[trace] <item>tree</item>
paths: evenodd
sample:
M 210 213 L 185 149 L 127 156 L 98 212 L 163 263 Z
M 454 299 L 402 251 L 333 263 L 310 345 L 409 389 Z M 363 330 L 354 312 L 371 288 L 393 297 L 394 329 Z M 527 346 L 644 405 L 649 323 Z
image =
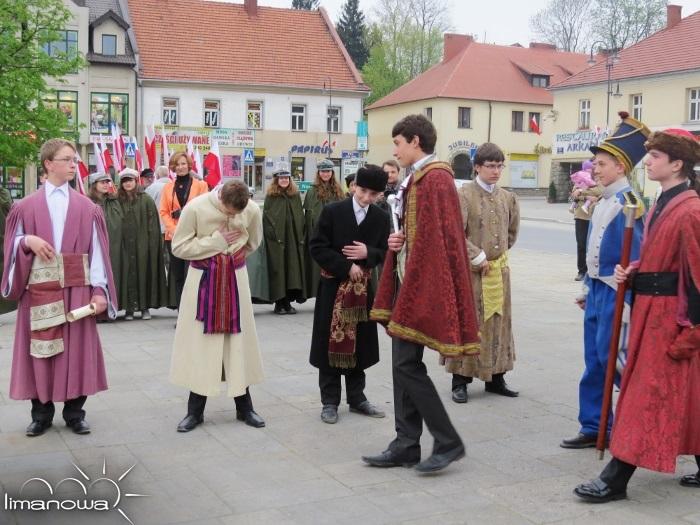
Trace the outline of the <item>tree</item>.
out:
M 60 0 L 0 0 L 0 162 L 7 165 L 22 166 L 37 159 L 39 147 L 45 140 L 65 135 L 64 130 L 67 126 L 66 117 L 54 106 L 45 105 L 44 100 L 51 91 L 46 82 L 49 77 L 60 81 L 66 74 L 73 73 L 84 66 L 84 59 L 73 49 L 66 49 L 65 33 L 60 33 L 72 16 Z
M 343 5 L 341 16 L 336 26 L 336 29 L 343 43 L 358 69 L 361 69 L 367 61 L 369 53 L 365 39 L 366 29 L 364 15 L 359 9 L 358 0 L 347 0 Z
M 368 41 L 370 45 L 370 57 L 363 70 L 364 79 L 373 91 L 367 102 L 370 104 L 427 70 L 441 59 L 443 44 L 443 34 L 450 30 L 449 11 L 446 0 L 410 0 L 407 5 L 405 0 L 380 0 L 374 12 L 375 20 L 368 34 Z
M 552 0 L 547 7 L 539 12 L 531 18 L 530 25 L 535 35 L 546 42 L 556 45 L 558 49 L 571 52 L 587 52 L 590 44 L 591 26 L 590 22 L 592 14 L 591 8 L 592 0 L 581 0 L 577 1 L 563 0 Z
M 320 0 L 292 0 L 292 9 L 311 10 L 318 9 Z

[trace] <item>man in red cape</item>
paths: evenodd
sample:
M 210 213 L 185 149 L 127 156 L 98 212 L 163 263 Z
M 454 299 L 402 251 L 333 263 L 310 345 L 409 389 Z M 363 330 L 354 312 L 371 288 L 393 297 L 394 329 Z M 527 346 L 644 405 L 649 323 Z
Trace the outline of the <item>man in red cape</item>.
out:
M 586 501 L 599 503 L 626 498 L 627 485 L 636 468 L 641 467 L 661 472 L 675 472 L 677 455 L 693 454 L 700 468 L 700 329 L 696 327 L 700 321 L 700 202 L 697 176 L 693 168 L 700 159 L 700 143 L 686 130 L 670 129 L 652 134 L 645 145 L 648 153 L 645 162 L 649 178 L 660 183 L 662 192 L 647 218 L 640 258 L 624 270 L 619 264 L 614 271 L 618 284 L 629 280 L 635 295 L 631 319 L 628 357 L 622 380 L 610 447 L 612 459 L 597 479 L 578 486 L 573 492 Z M 682 477 L 681 485 L 700 489 L 700 472 Z
M 388 241 L 391 256 L 387 257 L 370 317 L 385 325 L 392 340 L 392 364 L 394 391 L 396 437 L 385 451 L 376 456 L 364 456 L 363 461 L 377 467 L 414 466 L 420 472 L 434 472 L 465 456 L 464 445 L 452 424 L 422 361 L 424 345 L 448 357 L 479 354 L 478 324 L 468 269 L 469 263 L 458 197 L 449 165 L 435 160 L 434 149 L 437 138 L 435 129 L 430 121 L 422 115 L 409 115 L 393 127 L 394 156 L 408 173 L 397 195 L 396 215 L 401 221 L 401 230 L 391 234 Z M 424 420 L 434 439 L 432 455 L 420 464 L 420 438 Z

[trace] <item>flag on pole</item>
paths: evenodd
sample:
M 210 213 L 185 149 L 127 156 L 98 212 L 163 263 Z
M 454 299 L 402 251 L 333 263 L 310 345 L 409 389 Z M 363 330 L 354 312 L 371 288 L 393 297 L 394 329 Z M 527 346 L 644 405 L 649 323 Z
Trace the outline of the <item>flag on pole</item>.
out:
M 96 141 L 92 141 L 93 146 L 95 161 L 97 172 L 102 173 L 107 173 L 105 167 L 102 153 L 99 146 Z
M 199 170 L 201 166 L 202 168 L 202 161 L 199 148 L 197 145 L 195 148 L 195 153 L 194 166 Z M 200 178 L 204 175 L 198 171 Z
M 196 163 L 195 155 L 194 151 L 194 147 L 193 143 L 192 136 L 190 136 L 187 143 L 187 155 L 189 156 L 192 163 L 192 171 L 196 173 L 198 173 L 198 167 Z
M 126 165 L 126 161 L 125 146 L 121 130 L 118 123 L 115 122 L 112 126 L 112 131 L 113 147 L 114 155 L 116 162 L 116 166 L 119 166 L 119 170 L 125 169 Z
M 145 152 L 147 156 L 150 168 L 155 170 L 157 166 L 156 161 L 156 149 L 155 132 L 154 125 L 151 124 L 146 126 L 146 135 L 144 139 Z
M 170 160 L 170 156 L 165 129 L 162 129 L 162 139 L 163 161 L 165 166 L 169 168 Z M 175 174 L 170 170 L 169 172 L 171 180 L 175 178 Z
M 108 171 L 111 167 L 115 167 L 117 169 L 115 165 L 111 155 L 108 146 L 104 142 L 103 136 L 100 136 L 101 148 L 101 153 L 102 157 L 103 165 L 105 169 L 105 173 L 108 173 Z
M 138 138 L 134 137 L 131 139 L 134 146 L 135 154 L 135 162 L 136 168 L 139 172 L 140 173 L 143 169 L 143 160 L 138 144 L 137 139 Z
M 203 167 L 208 168 L 208 173 L 205 179 L 207 183 L 210 187 L 214 187 L 220 183 L 222 177 L 221 172 L 221 159 L 219 151 L 218 143 L 216 140 L 212 140 L 212 145 L 210 150 L 204 160 Z
M 529 126 L 530 131 L 533 131 L 539 135 L 541 134 L 540 128 L 536 118 L 535 119 L 535 115 L 533 115 L 530 121 Z
M 76 157 L 78 160 L 78 170 L 76 184 L 76 188 L 78 192 L 82 195 L 86 195 L 86 192 L 84 184 L 84 179 L 90 174 L 87 167 L 78 153 L 76 151 Z

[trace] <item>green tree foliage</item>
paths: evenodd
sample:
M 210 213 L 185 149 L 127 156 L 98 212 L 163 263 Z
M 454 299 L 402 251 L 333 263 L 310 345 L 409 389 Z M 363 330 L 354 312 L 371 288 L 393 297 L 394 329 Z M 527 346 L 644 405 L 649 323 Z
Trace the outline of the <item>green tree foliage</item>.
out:
M 292 8 L 294 9 L 311 10 L 318 9 L 320 0 L 292 0 Z
M 341 15 L 336 27 L 336 29 L 343 43 L 358 69 L 361 69 L 367 61 L 369 53 L 366 42 L 366 30 L 364 14 L 360 11 L 358 0 L 346 0 L 343 6 Z
M 422 73 L 441 60 L 443 45 L 443 34 L 450 30 L 449 11 L 446 0 L 411 0 L 407 4 L 406 0 L 380 0 L 374 14 L 375 20 L 368 32 L 368 42 L 370 46 L 370 57 L 363 69 L 363 78 L 373 91 L 367 101 L 369 105 Z
M 60 0 L 0 0 L 0 164 L 22 166 L 37 159 L 39 146 L 46 140 L 65 135 L 63 130 L 67 127 L 66 117 L 54 106 L 45 105 L 43 100 L 51 91 L 46 82 L 50 77 L 59 81 L 67 74 L 73 73 L 84 66 L 84 59 L 74 52 L 55 52 L 61 45 L 52 47 L 53 56 L 49 56 L 45 50 L 53 42 L 61 41 L 65 35 L 61 32 L 72 16 Z

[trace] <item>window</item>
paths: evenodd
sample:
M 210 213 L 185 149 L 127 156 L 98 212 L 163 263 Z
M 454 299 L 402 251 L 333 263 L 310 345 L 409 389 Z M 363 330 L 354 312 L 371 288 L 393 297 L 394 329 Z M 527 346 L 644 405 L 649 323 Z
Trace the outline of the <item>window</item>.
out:
M 531 79 L 531 83 L 533 87 L 536 87 L 545 88 L 549 86 L 549 76 L 545 75 L 532 75 Z
M 164 125 L 168 125 L 177 126 L 179 123 L 179 99 L 175 98 L 165 98 L 165 96 L 162 100 L 162 120 Z
M 305 157 L 292 157 L 291 168 L 291 172 L 292 176 L 295 181 L 301 181 L 305 180 Z
M 471 128 L 471 108 L 467 107 L 458 107 L 458 128 L 466 129 Z
M 207 127 L 218 128 L 220 120 L 220 101 L 214 100 L 204 100 L 204 126 Z
M 541 114 L 538 112 L 530 112 L 529 114 L 528 127 L 529 132 L 539 132 L 541 129 Z M 534 124 L 532 123 L 534 119 Z
M 590 99 L 583 99 L 579 101 L 579 129 L 590 129 L 590 110 L 591 104 Z
M 512 111 L 512 131 L 521 132 L 523 131 L 523 124 L 524 112 L 520 111 Z
M 630 96 L 631 109 L 632 117 L 638 120 L 642 120 L 642 103 L 643 99 L 641 94 L 635 94 Z
M 340 133 L 341 127 L 340 118 L 341 120 L 341 108 L 337 106 L 329 106 L 327 116 L 327 131 L 333 133 Z
M 262 129 L 263 125 L 263 118 L 262 114 L 263 108 L 263 102 L 247 102 L 247 129 Z
M 50 106 L 59 109 L 65 116 L 67 120 L 67 126 L 66 130 L 76 131 L 78 122 L 77 118 L 78 100 L 78 92 L 70 91 L 56 91 L 49 94 L 44 98 L 45 103 Z
M 57 32 L 58 36 L 57 40 L 50 42 L 44 44 L 44 50 L 48 56 L 53 57 L 66 54 L 72 58 L 77 56 L 78 48 L 78 32 L 73 30 L 63 30 Z
M 128 121 L 128 94 L 100 93 L 91 93 L 91 116 L 90 133 L 103 134 L 110 133 L 110 126 L 114 123 L 118 124 L 121 129 L 123 134 L 129 134 Z
M 102 55 L 111 56 L 117 56 L 117 39 L 116 35 L 106 34 L 102 34 Z
M 432 121 L 432 107 L 426 107 L 425 109 L 424 107 L 423 113 L 425 117 Z
M 700 121 L 700 88 L 689 89 L 689 121 Z
M 306 105 L 299 105 L 293 104 L 291 110 L 291 131 L 305 131 L 305 121 Z

